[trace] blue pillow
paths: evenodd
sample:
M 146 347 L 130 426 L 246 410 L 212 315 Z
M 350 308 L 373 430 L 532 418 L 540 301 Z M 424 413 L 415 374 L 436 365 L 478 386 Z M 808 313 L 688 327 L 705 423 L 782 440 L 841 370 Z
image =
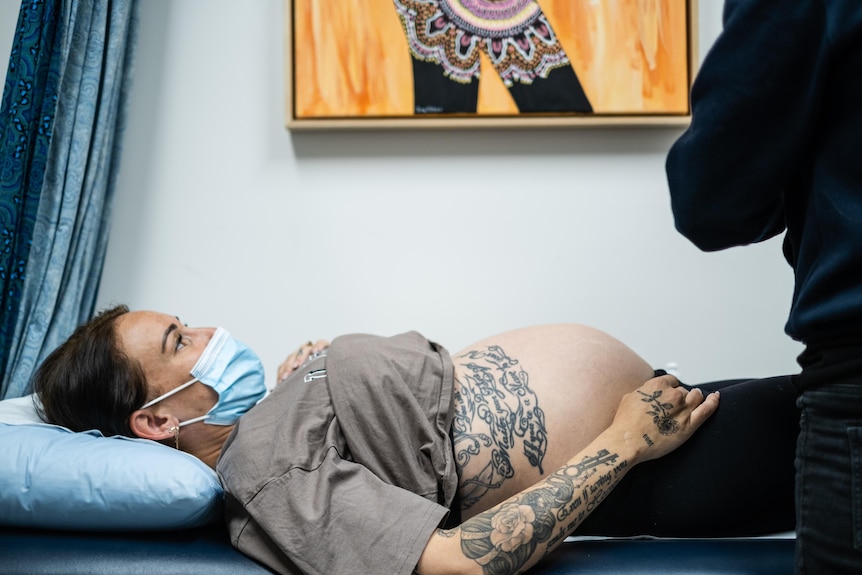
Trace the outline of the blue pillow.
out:
M 28 527 L 82 530 L 157 530 L 186 528 L 207 524 L 221 517 L 223 491 L 213 470 L 195 457 L 148 440 L 119 437 L 105 437 L 97 431 L 74 433 L 63 427 L 41 423 L 2 423 L 2 421 L 22 421 L 22 417 L 11 417 L 8 402 L 15 403 L 15 411 L 20 411 L 23 399 L 0 401 L 0 524 Z
M 44 423 L 38 414 L 37 405 L 38 401 L 37 396 L 35 394 L 27 396 L 0 401 L 0 423 L 20 424 L 29 423 Z

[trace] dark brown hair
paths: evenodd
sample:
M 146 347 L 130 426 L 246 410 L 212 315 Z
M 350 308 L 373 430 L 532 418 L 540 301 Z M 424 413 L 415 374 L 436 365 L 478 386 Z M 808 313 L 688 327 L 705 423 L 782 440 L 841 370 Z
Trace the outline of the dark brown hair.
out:
M 117 318 L 130 311 L 126 305 L 120 305 L 101 312 L 85 324 L 80 325 L 68 340 L 51 353 L 41 365 L 34 376 L 34 389 L 40 400 L 42 416 L 48 422 L 64 426 L 74 431 L 97 429 L 107 436 L 116 435 L 134 436 L 129 425 L 129 415 L 146 402 L 147 386 L 141 366 L 125 354 L 119 346 L 115 328 Z

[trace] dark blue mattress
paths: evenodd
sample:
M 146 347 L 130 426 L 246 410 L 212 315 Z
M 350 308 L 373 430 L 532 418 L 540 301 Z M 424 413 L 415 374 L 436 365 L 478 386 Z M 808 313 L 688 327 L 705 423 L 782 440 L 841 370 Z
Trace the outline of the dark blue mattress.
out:
M 7 575 L 42 574 L 61 575 L 139 574 L 168 573 L 177 575 L 192 574 L 218 575 L 265 574 L 270 571 L 231 547 L 225 530 L 219 527 L 155 533 L 97 533 L 49 531 L 0 527 L 0 573 Z M 589 575 L 636 574 L 726 574 L 741 575 L 793 574 L 794 541 L 790 539 L 761 539 L 706 539 L 654 540 L 628 539 L 573 541 L 566 542 L 531 572 L 536 575 L 585 574 Z

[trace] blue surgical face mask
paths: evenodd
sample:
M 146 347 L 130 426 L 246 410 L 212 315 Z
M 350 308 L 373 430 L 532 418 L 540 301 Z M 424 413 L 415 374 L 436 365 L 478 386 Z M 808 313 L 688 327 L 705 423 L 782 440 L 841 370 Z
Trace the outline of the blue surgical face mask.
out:
M 216 425 L 231 425 L 254 406 L 266 393 L 264 370 L 260 360 L 253 350 L 230 336 L 227 331 L 219 326 L 191 371 L 193 379 L 143 405 L 140 409 L 145 409 L 199 381 L 215 390 L 218 395 L 217 403 L 204 415 L 178 423 L 180 427 L 200 421 Z

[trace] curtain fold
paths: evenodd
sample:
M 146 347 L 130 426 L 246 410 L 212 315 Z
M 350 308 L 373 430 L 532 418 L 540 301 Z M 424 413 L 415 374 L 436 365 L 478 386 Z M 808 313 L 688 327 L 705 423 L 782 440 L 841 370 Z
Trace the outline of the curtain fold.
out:
M 47 151 L 41 156 L 35 153 L 29 167 L 31 173 L 42 170 L 41 178 L 30 176 L 30 195 L 38 197 L 28 253 L 16 262 L 25 261 L 23 280 L 14 285 L 17 291 L 12 295 L 4 280 L 3 329 L 4 362 L 0 398 L 16 397 L 30 392 L 30 377 L 42 359 L 93 313 L 108 237 L 111 207 L 120 159 L 120 148 L 133 67 L 137 27 L 137 0 L 60 0 L 41 2 L 23 0 L 20 21 L 34 18 L 25 14 L 40 7 L 54 19 L 53 45 L 43 100 L 54 104 L 53 117 L 41 114 L 43 132 L 47 126 Z M 8 76 L 4 96 L 4 110 L 11 81 Z M 13 82 L 29 81 L 21 72 Z M 8 139 L 3 139 L 3 154 L 8 153 Z M 7 197 L 4 174 L 3 204 Z

